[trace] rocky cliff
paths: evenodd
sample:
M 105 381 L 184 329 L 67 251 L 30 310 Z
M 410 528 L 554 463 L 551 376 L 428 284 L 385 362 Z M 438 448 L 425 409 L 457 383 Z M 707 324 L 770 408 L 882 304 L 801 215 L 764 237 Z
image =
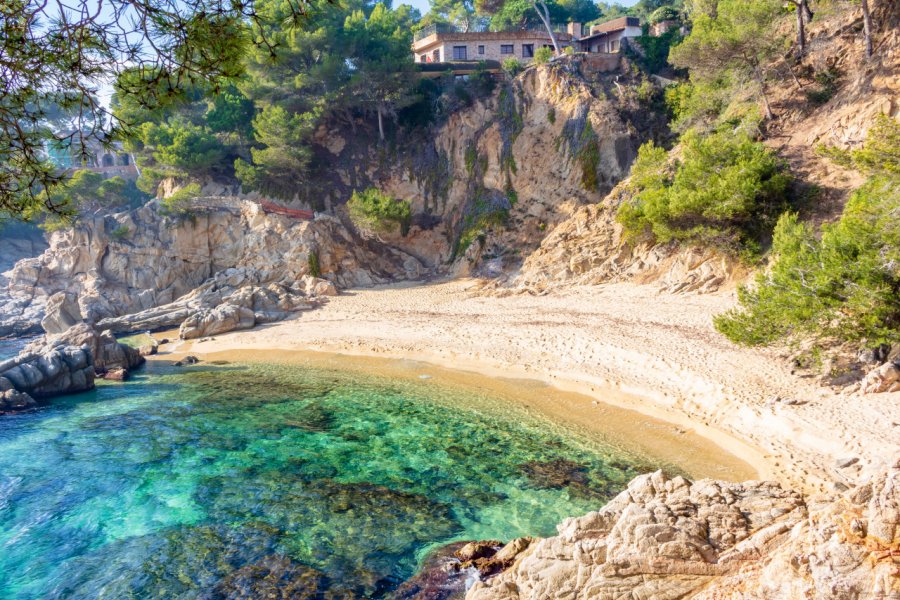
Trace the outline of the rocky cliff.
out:
M 494 275 L 514 270 L 556 224 L 571 216 L 579 207 L 600 201 L 627 173 L 641 143 L 669 135 L 664 114 L 636 92 L 643 77 L 624 59 L 616 72 L 597 73 L 576 57 L 529 68 L 514 80 L 498 82 L 493 92 L 450 114 L 443 123 L 402 142 L 401 147 L 372 148 L 340 128 L 320 131 L 321 152 L 334 165 L 333 180 L 329 182 L 327 204 L 339 212 L 353 190 L 374 186 L 411 203 L 413 221 L 408 235 L 381 236 L 384 241 L 419 258 L 426 265 L 440 271 Z
M 82 320 L 119 332 L 175 326 L 191 318 L 187 338 L 205 333 L 217 316 L 236 325 L 275 320 L 307 307 L 314 298 L 334 293 L 334 286 L 351 287 L 418 277 L 423 267 L 414 257 L 370 240 L 363 240 L 332 217 L 322 216 L 310 222 L 264 212 L 257 203 L 218 197 L 214 202 L 196 206 L 187 216 L 165 216 L 155 202 L 135 210 L 83 220 L 72 228 L 52 234 L 49 248 L 38 257 L 20 260 L 11 271 L 0 301 L 3 305 L 0 335 L 32 331 L 41 320 L 49 333 L 57 333 Z M 213 310 L 221 305 L 234 306 L 211 316 Z
M 476 583 L 466 595 L 466 600 L 596 600 L 701 598 L 705 599 L 900 598 L 900 462 L 889 471 L 876 474 L 868 482 L 836 498 L 810 500 L 770 482 L 727 483 L 709 480 L 690 482 L 680 477 L 670 478 L 660 472 L 639 477 L 600 511 L 560 523 L 557 536 L 515 545 L 518 551 L 511 566 L 500 574 Z

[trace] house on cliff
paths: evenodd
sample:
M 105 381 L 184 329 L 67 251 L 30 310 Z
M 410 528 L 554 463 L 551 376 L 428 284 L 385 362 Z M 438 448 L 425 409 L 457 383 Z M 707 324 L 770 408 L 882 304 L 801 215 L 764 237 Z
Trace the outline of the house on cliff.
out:
M 460 31 L 448 24 L 434 24 L 415 33 L 412 48 L 415 62 L 422 65 L 435 64 L 460 64 L 465 71 L 465 63 L 485 62 L 491 67 L 498 68 L 500 63 L 509 58 L 516 58 L 519 62 L 527 64 L 532 61 L 536 50 L 542 47 L 554 48 L 549 32 L 543 27 L 511 31 Z M 594 25 L 587 32 L 581 23 L 570 23 L 564 26 L 554 26 L 554 31 L 558 44 L 563 48 L 571 47 L 576 52 L 587 53 L 618 54 L 623 48 L 625 39 L 642 35 L 641 21 L 634 17 L 622 17 Z

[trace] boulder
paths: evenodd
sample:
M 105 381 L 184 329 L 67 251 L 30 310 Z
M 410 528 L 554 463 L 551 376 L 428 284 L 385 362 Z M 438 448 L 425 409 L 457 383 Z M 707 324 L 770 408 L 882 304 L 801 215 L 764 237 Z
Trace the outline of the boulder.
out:
M 15 412 L 29 409 L 34 407 L 38 404 L 29 394 L 12 389 L 0 392 L 0 413 L 11 412 Z
M 884 364 L 868 373 L 861 383 L 861 391 L 864 393 L 879 393 L 900 391 L 900 365 L 890 362 Z
M 94 377 L 93 358 L 89 348 L 62 344 L 32 344 L 15 357 L 0 363 L 0 388 L 7 388 L 2 393 L 7 394 L 12 391 L 24 393 L 33 398 L 42 398 L 88 390 L 94 388 Z M 18 405 L 28 400 L 10 393 L 7 400 Z
M 126 369 L 122 368 L 114 368 L 106 371 L 102 376 L 103 380 L 118 381 L 122 382 L 129 378 L 129 373 Z
M 76 296 L 70 293 L 63 292 L 59 292 L 49 297 L 45 309 L 44 317 L 41 321 L 41 325 L 44 331 L 49 335 L 60 334 L 83 321 L 80 308 Z
M 179 335 L 182 339 L 194 339 L 206 336 L 224 333 L 235 330 L 252 328 L 256 323 L 256 317 L 254 311 L 248 308 L 231 304 L 224 304 L 212 309 L 202 309 L 189 316 L 180 326 Z
M 89 348 L 93 361 L 93 367 L 98 372 L 119 368 L 131 370 L 143 364 L 145 360 L 138 350 L 124 344 L 119 343 L 112 333 L 108 330 L 100 332 L 85 323 L 81 323 L 56 336 L 48 336 L 45 343 L 56 346 L 66 345 L 84 347 Z

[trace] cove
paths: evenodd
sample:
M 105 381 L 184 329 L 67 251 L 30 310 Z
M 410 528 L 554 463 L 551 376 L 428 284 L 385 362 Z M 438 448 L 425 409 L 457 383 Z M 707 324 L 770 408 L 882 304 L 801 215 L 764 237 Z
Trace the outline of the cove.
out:
M 281 560 L 310 597 L 382 598 L 415 572 L 426 553 L 457 539 L 499 539 L 552 534 L 559 520 L 599 508 L 637 474 L 670 464 L 552 425 L 510 402 L 494 401 L 461 386 L 317 366 L 280 364 L 206 364 L 181 370 L 156 361 L 126 384 L 101 384 L 95 392 L 59 399 L 40 411 L 4 417 L 0 424 L 0 598 L 224 598 L 238 571 L 264 561 Z

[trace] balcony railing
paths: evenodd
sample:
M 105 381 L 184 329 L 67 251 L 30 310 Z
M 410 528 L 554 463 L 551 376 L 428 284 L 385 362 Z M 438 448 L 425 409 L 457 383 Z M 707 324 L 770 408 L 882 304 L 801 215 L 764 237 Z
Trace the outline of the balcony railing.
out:
M 414 33 L 414 43 L 432 35 L 442 33 L 477 33 L 493 31 L 487 24 L 477 24 L 466 29 L 447 23 L 437 23 L 425 27 L 419 30 Z M 519 27 L 500 30 L 498 32 L 509 32 L 528 31 L 545 32 L 546 28 L 541 24 L 530 24 Z M 563 24 L 553 24 L 552 28 L 554 32 L 567 32 L 567 25 Z

